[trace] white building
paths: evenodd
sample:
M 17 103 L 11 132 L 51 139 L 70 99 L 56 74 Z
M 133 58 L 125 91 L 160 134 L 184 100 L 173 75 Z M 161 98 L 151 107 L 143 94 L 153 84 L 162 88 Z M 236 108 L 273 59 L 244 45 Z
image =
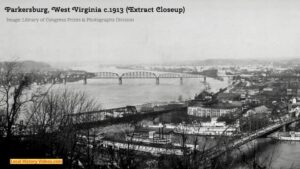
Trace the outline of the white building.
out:
M 238 107 L 234 106 L 212 106 L 208 107 L 200 106 L 189 106 L 188 109 L 188 115 L 202 117 L 217 117 L 224 116 L 224 115 L 232 113 L 237 111 Z

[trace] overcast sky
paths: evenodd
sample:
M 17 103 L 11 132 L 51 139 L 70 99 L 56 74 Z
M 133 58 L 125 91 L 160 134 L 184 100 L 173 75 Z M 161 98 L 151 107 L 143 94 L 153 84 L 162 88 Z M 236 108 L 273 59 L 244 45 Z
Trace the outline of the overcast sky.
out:
M 189 60 L 199 60 L 211 58 L 277 58 L 295 58 L 300 57 L 300 0 L 294 0 L 84 0 L 68 0 L 1 0 L 0 27 L 0 60 L 12 57 L 18 57 L 22 60 L 32 60 L 52 62 L 58 62 L 73 61 L 77 62 L 86 61 L 93 61 L 101 63 L 125 63 L 158 62 Z M 128 6 L 151 7 L 161 6 L 168 7 L 180 7 L 185 6 L 186 10 L 185 14 L 134 14 L 112 15 L 100 13 L 94 14 L 41 14 L 9 14 L 4 12 L 4 6 L 18 7 L 30 7 L 33 5 L 37 7 L 67 6 L 75 6 L 124 7 Z M 100 18 L 116 17 L 125 18 L 134 18 L 136 22 L 130 23 L 7 23 L 5 18 L 21 18 L 19 17 L 38 18 L 46 17 L 51 18 L 83 17 Z

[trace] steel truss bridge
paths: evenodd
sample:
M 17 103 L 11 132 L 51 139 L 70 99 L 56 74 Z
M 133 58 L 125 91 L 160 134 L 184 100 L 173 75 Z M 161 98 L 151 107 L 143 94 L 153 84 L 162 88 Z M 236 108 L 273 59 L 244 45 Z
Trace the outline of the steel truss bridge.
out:
M 226 145 L 222 146 L 216 146 L 211 148 L 204 152 L 204 157 L 206 157 L 202 160 L 209 160 L 211 161 L 219 157 L 224 154 L 233 150 L 251 141 L 256 139 L 267 135 L 276 131 L 282 127 L 284 127 L 290 124 L 300 120 L 300 118 L 295 118 L 297 119 L 291 119 L 275 123 L 268 126 L 260 129 L 247 135 L 241 137 L 241 138 L 234 140 Z M 205 162 L 206 161 L 203 161 L 203 165 Z
M 183 78 L 196 78 L 203 79 L 203 82 L 206 82 L 206 77 L 207 76 L 198 74 L 178 73 L 169 72 L 167 73 L 158 73 L 143 71 L 135 71 L 133 72 L 128 72 L 121 74 L 116 73 L 112 72 L 105 72 L 87 73 L 71 74 L 67 73 L 65 74 L 63 73 L 58 75 L 58 77 L 54 76 L 50 78 L 50 79 L 54 85 L 57 81 L 63 82 L 65 85 L 69 79 L 73 79 L 73 80 L 70 81 L 74 81 L 74 77 L 75 75 L 75 81 L 83 80 L 83 84 L 87 84 L 87 79 L 117 79 L 120 85 L 122 85 L 123 81 L 123 79 L 155 79 L 156 84 L 159 85 L 160 83 L 160 79 L 164 78 L 165 79 L 176 78 L 180 80 L 181 81 L 179 81 L 182 86 L 183 82 Z M 300 79 L 300 74 L 294 75 L 284 75 L 270 74 L 272 75 L 267 75 L 263 78 L 268 79 L 273 78 L 281 80 L 290 82 L 291 80 L 295 80 L 299 81 Z M 261 77 L 257 75 L 246 75 L 236 74 L 234 75 L 225 75 L 215 77 L 217 78 L 221 78 L 226 77 L 230 81 L 240 76 L 243 77 Z
M 160 79 L 164 78 L 165 79 L 169 79 L 173 78 L 174 79 L 176 78 L 180 80 L 180 84 L 183 84 L 183 79 L 186 78 L 198 78 L 203 79 L 203 82 L 206 82 L 206 76 L 201 75 L 197 74 L 193 74 L 175 73 L 167 73 L 157 74 L 152 72 L 138 71 L 136 72 L 128 72 L 121 74 L 116 73 L 112 72 L 100 72 L 94 73 L 94 76 L 83 76 L 83 80 L 84 84 L 87 84 L 87 79 L 117 79 L 120 85 L 122 85 L 123 81 L 123 79 L 155 79 L 156 85 L 159 85 L 160 83 Z M 64 84 L 67 80 L 67 76 L 65 76 Z

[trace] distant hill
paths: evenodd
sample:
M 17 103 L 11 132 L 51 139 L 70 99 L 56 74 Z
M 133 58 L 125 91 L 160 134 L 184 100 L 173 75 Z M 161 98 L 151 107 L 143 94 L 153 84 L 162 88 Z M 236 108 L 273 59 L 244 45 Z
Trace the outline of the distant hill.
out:
M 20 70 L 25 72 L 42 71 L 48 71 L 55 70 L 48 64 L 43 62 L 27 61 L 17 61 L 17 62 L 20 66 Z M 6 62 L 0 62 L 0 68 L 4 63 Z
M 241 59 L 206 59 L 204 60 L 193 60 L 181 61 L 177 61 L 165 63 L 163 64 L 168 65 L 195 65 L 199 66 L 203 65 L 207 66 L 224 65 L 241 65 L 258 64 L 263 64 L 270 63 L 270 61 L 257 60 Z
M 22 67 L 22 69 L 25 71 L 36 71 L 34 70 L 43 71 L 49 71 L 54 69 L 48 64 L 43 62 L 27 61 L 23 61 L 22 63 L 21 61 Z
M 205 65 L 241 65 L 258 64 L 265 64 L 270 63 L 270 61 L 256 60 L 251 60 L 235 59 L 206 59 L 208 60 L 198 61 L 198 64 Z
M 173 62 L 165 63 L 167 65 L 195 65 L 199 66 L 203 65 L 207 66 L 224 65 L 240 66 L 247 65 L 267 65 L 272 63 L 273 64 L 279 66 L 295 66 L 300 65 L 300 59 L 296 58 L 292 59 L 270 59 L 266 60 L 254 59 L 210 59 L 200 60 L 180 61 L 181 62 L 177 61 Z

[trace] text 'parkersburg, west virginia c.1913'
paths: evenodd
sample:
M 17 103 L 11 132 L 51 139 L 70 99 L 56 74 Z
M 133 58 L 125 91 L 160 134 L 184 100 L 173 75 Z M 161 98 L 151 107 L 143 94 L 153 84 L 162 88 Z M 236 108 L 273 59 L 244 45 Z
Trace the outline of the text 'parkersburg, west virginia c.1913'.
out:
M 38 13 L 49 14 L 51 11 L 55 13 L 71 13 L 71 12 L 88 14 L 89 13 L 106 13 L 119 14 L 128 13 L 126 14 L 133 13 L 170 13 L 181 14 L 185 13 L 185 7 L 180 7 L 172 8 L 160 6 L 156 7 L 135 7 L 131 6 L 123 7 L 103 7 L 105 8 L 97 7 L 77 7 L 79 6 L 73 7 L 53 7 L 47 8 L 33 7 L 35 6 L 29 7 L 23 7 L 17 6 L 19 7 L 5 7 L 4 10 L 8 13 Z

